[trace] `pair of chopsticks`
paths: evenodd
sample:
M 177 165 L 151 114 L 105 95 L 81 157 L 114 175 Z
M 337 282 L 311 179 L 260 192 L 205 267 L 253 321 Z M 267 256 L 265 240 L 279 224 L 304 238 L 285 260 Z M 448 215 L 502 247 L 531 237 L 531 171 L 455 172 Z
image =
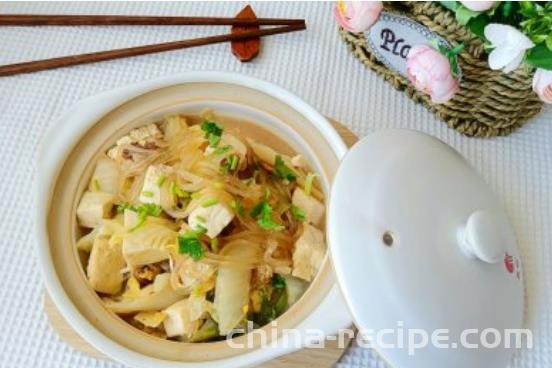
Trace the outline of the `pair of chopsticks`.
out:
M 97 52 L 20 63 L 0 66 L 0 77 L 84 64 L 174 50 L 232 41 L 241 41 L 254 38 L 298 31 L 306 29 L 305 19 L 282 19 L 270 18 L 248 19 L 217 17 L 175 17 L 153 16 L 108 16 L 86 15 L 0 15 L 0 26 L 99 26 L 110 25 L 114 26 L 125 25 L 157 25 L 161 26 L 190 25 L 196 26 L 200 25 L 219 26 L 223 25 L 238 26 L 278 26 L 273 28 L 245 31 L 241 33 L 225 34 L 185 40 Z

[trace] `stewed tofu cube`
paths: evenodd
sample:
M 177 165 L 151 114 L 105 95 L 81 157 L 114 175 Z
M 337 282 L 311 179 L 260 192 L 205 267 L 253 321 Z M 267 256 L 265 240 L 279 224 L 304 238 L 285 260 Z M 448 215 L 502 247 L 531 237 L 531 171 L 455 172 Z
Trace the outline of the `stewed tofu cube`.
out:
M 77 216 L 79 224 L 84 227 L 92 228 L 98 225 L 102 219 L 109 218 L 112 210 L 115 197 L 113 194 L 101 192 L 96 192 L 87 191 L 83 195 L 77 208 Z
M 161 185 L 165 182 L 165 178 L 172 173 L 172 168 L 168 166 L 164 165 L 152 165 L 147 168 L 142 189 L 139 198 L 140 202 L 145 203 L 151 203 L 160 205 L 161 201 Z
M 308 195 L 300 188 L 296 188 L 293 193 L 292 198 L 292 204 L 300 208 L 305 214 L 305 220 L 309 223 L 314 225 L 320 228 L 323 224 L 325 209 L 324 204 L 313 197 Z
M 129 134 L 131 141 L 139 144 L 140 145 L 144 145 L 148 139 L 162 138 L 163 134 L 159 128 L 156 124 L 149 124 L 132 130 Z
M 87 268 L 87 274 L 90 284 L 96 291 L 107 294 L 117 294 L 121 289 L 123 281 L 123 275 L 121 271 L 125 266 L 125 262 L 122 253 L 121 244 L 117 242 L 110 242 L 108 237 L 104 236 L 97 236 L 94 240 Z
M 315 276 L 325 256 L 326 248 L 322 231 L 304 222 L 301 236 L 296 241 L 292 257 L 293 265 L 292 275 L 310 282 Z
M 198 207 L 191 212 L 188 218 L 188 224 L 191 229 L 206 228 L 206 233 L 210 238 L 214 238 L 234 219 L 234 211 L 226 205 L 222 203 L 218 203 L 206 207 L 202 206 Z

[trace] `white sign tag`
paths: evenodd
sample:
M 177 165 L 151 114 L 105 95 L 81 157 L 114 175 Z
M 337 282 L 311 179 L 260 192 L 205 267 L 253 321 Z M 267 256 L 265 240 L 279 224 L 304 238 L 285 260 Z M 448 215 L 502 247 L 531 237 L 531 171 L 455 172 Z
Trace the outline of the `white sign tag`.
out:
M 451 49 L 451 45 L 443 38 L 436 33 L 430 30 L 424 26 L 406 17 L 386 12 L 382 12 L 377 22 L 365 34 L 369 47 L 378 60 L 383 63 L 386 67 L 406 77 L 406 58 L 411 48 L 421 44 L 431 45 L 432 41 L 436 39 L 441 45 Z

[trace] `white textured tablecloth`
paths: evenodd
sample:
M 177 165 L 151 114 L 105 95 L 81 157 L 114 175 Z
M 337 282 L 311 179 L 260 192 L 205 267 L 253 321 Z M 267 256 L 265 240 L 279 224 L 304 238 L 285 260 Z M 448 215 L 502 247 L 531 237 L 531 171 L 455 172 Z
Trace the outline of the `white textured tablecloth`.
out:
M 502 200 L 515 227 L 525 268 L 527 326 L 534 331 L 534 349 L 517 352 L 510 365 L 516 368 L 552 368 L 552 292 L 552 109 L 548 108 L 526 126 L 509 137 L 485 140 L 466 138 L 448 128 L 423 108 L 396 91 L 350 56 L 337 34 L 329 3 L 265 3 L 253 5 L 260 17 L 305 17 L 308 23 L 307 32 L 265 38 L 261 55 L 252 63 L 242 64 L 231 55 L 227 44 L 159 54 L 0 79 L 0 367 L 120 367 L 112 362 L 96 360 L 76 351 L 60 340 L 48 324 L 42 308 L 43 287 L 36 261 L 32 233 L 34 171 L 37 164 L 37 147 L 46 130 L 63 111 L 80 99 L 125 84 L 178 72 L 197 70 L 220 70 L 240 72 L 276 83 L 299 95 L 323 113 L 344 123 L 360 136 L 382 127 L 405 127 L 424 131 L 447 142 L 458 150 L 476 167 Z M 170 27 L 140 27 L 0 28 L 0 64 L 180 39 L 216 32 L 212 28 Z M 179 3 L 173 2 L 79 3 L 18 3 L 0 2 L 0 13 L 72 13 L 231 16 L 242 7 L 242 3 Z M 343 367 L 386 367 L 370 350 L 352 348 L 339 364 Z

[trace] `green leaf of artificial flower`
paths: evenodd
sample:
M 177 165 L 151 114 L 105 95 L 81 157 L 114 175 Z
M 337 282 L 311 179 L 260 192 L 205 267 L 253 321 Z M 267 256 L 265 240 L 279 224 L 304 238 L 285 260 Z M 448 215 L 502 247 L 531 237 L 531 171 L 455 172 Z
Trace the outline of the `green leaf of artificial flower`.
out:
M 529 51 L 526 56 L 525 62 L 530 65 L 534 67 L 541 68 L 548 70 L 552 70 L 552 50 L 549 49 L 545 43 L 541 43 L 530 50 Z
M 456 18 L 459 24 L 463 25 L 467 25 L 469 21 L 473 18 L 477 17 L 481 12 L 477 12 L 469 9 L 461 5 L 456 10 L 455 15 L 456 13 Z
M 548 49 L 548 50 L 552 51 L 552 31 L 547 37 L 545 42 Z
M 456 1 L 440 1 L 440 4 L 444 7 L 450 10 L 455 11 L 460 5 L 460 3 Z

